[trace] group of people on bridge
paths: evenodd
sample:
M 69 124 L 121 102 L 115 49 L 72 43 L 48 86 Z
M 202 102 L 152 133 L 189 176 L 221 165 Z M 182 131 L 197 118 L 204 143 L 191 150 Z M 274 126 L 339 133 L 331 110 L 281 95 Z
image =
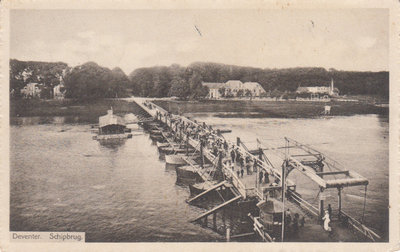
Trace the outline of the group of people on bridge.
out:
M 237 144 L 230 144 L 227 140 L 223 138 L 219 131 L 220 130 L 215 130 L 204 122 L 199 124 L 196 120 L 191 121 L 189 120 L 185 120 L 181 117 L 174 117 L 170 112 L 162 112 L 156 111 L 156 117 L 158 120 L 163 121 L 168 124 L 169 122 L 169 126 L 174 132 L 174 139 L 181 142 L 187 142 L 189 138 L 199 141 L 202 146 L 203 150 L 208 151 L 216 158 L 221 157 L 222 163 L 226 167 L 231 169 L 236 174 L 238 178 L 242 178 L 246 175 L 251 175 L 258 172 L 258 183 L 261 184 L 277 183 L 277 181 L 270 181 L 270 175 L 267 170 L 260 168 L 261 167 L 257 158 L 252 155 L 241 150 Z

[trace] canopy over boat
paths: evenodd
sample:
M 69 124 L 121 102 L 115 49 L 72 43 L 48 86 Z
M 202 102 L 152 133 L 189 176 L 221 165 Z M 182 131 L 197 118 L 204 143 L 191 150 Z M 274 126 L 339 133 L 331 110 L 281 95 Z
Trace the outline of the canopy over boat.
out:
M 109 110 L 108 111 L 107 115 L 106 115 L 99 117 L 99 134 L 101 135 L 116 134 L 124 134 L 126 126 L 125 121 L 120 117 L 113 114 L 113 109 Z
M 106 115 L 99 117 L 99 127 L 101 128 L 110 125 L 119 125 L 126 126 L 125 121 L 120 117 L 113 114 L 113 110 L 111 109 L 107 111 L 107 115 Z

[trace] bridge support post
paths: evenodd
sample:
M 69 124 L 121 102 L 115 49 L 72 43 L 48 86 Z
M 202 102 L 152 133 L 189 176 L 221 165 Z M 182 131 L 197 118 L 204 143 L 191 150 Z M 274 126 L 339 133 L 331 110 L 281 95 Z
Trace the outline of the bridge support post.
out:
M 338 218 L 340 221 L 341 217 L 341 187 L 338 187 Z
M 203 224 L 206 228 L 208 225 L 208 216 L 205 216 L 204 218 L 204 222 Z
M 217 216 L 216 217 L 216 212 L 214 212 L 213 215 L 213 229 L 216 230 L 217 230 L 216 218 Z
M 255 160 L 256 170 L 256 188 L 260 188 L 260 182 L 259 184 L 260 179 L 259 175 L 260 171 L 260 166 L 258 164 L 257 160 Z M 262 148 L 259 148 L 259 159 L 262 160 L 263 160 L 263 152 Z
M 319 211 L 320 217 L 321 219 L 324 215 L 324 205 L 325 195 L 323 194 L 324 190 L 321 186 L 320 189 L 319 204 Z
M 227 226 L 226 231 L 226 241 L 229 242 L 230 240 L 230 226 Z
M 224 229 L 226 227 L 226 223 L 225 216 L 226 218 L 225 214 L 226 216 L 226 212 L 225 208 L 223 208 L 223 212 L 222 217 Z

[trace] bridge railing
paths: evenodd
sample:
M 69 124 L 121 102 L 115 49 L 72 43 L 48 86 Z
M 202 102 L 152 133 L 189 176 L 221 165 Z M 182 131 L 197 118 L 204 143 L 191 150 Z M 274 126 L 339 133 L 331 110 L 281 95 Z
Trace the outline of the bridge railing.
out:
M 224 174 L 232 183 L 242 196 L 244 198 L 248 197 L 247 196 L 246 186 L 244 184 L 230 168 L 223 165 L 223 166 L 222 170 Z
M 355 230 L 357 231 L 372 241 L 380 240 L 382 238 L 381 237 L 369 228 L 346 213 L 343 210 L 339 212 L 341 219 L 346 219 L 346 224 L 347 224 Z
M 312 214 L 318 217 L 319 216 L 319 212 L 318 208 L 317 208 L 302 198 L 295 192 L 288 190 L 288 196 L 296 202 L 302 207 L 309 211 Z

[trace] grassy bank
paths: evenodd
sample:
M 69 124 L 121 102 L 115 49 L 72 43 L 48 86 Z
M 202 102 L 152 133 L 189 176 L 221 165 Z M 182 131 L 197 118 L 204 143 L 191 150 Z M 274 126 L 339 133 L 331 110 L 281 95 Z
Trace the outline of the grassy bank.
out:
M 265 117 L 278 118 L 312 118 L 321 116 L 323 114 L 325 103 L 317 102 L 282 101 L 264 101 L 234 100 L 193 102 L 167 101 L 157 100 L 155 103 L 174 113 L 182 112 L 183 113 L 209 112 L 216 113 L 216 117 L 234 117 L 261 118 Z M 326 103 L 331 106 L 331 115 L 336 116 L 347 116 L 359 114 L 371 114 L 388 115 L 388 108 L 378 107 L 370 104 L 358 102 L 336 102 L 338 101 Z

